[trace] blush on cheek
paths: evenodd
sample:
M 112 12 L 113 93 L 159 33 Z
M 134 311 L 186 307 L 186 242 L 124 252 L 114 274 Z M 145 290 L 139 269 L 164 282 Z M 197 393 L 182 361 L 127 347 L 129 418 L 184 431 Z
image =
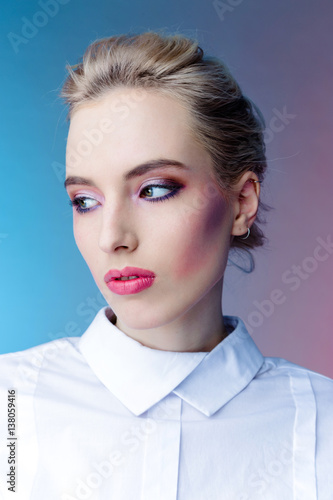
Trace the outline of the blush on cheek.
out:
M 210 200 L 208 206 L 190 215 L 183 225 L 178 227 L 178 230 L 181 235 L 181 240 L 175 242 L 179 249 L 179 254 L 175 260 L 174 265 L 174 274 L 176 278 L 184 278 L 200 271 L 205 268 L 210 269 L 213 263 L 218 261 L 222 263 L 228 253 L 230 236 L 229 220 L 227 216 L 227 207 L 225 201 L 220 199 Z

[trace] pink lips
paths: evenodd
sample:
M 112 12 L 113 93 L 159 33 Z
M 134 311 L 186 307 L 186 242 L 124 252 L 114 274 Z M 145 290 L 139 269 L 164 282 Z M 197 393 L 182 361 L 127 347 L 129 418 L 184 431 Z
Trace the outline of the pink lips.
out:
M 120 295 L 132 294 L 140 292 L 149 287 L 153 284 L 155 276 L 153 272 L 143 269 L 132 267 L 126 267 L 121 271 L 114 269 L 109 270 L 104 277 L 104 280 L 109 289 L 113 292 Z M 138 277 L 127 280 L 121 280 L 118 278 L 125 277 L 132 277 L 134 276 Z

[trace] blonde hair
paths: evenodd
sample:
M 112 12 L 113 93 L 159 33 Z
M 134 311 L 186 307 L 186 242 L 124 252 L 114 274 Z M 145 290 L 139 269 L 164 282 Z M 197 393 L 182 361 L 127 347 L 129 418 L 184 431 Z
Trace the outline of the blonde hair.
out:
M 81 62 L 74 66 L 67 66 L 69 74 L 63 86 L 61 95 L 69 106 L 69 119 L 79 106 L 89 101 L 98 100 L 111 90 L 121 87 L 152 89 L 179 100 L 189 111 L 192 119 L 191 127 L 196 139 L 211 155 L 216 180 L 228 200 L 233 187 L 245 172 L 251 170 L 258 176 L 259 181 L 263 180 L 266 168 L 265 147 L 263 137 L 264 121 L 260 112 L 253 102 L 243 94 L 238 84 L 222 61 L 216 58 L 206 56 L 197 41 L 185 37 L 179 34 L 168 35 L 150 31 L 136 35 L 121 35 L 97 40 L 88 47 Z M 249 255 L 251 262 L 249 273 L 254 267 L 254 260 L 249 250 L 264 245 L 266 238 L 257 224 L 264 222 L 261 218 L 261 211 L 272 208 L 260 201 L 255 223 L 252 226 L 250 236 L 245 240 L 238 237 L 233 238 L 231 248 L 243 250 Z

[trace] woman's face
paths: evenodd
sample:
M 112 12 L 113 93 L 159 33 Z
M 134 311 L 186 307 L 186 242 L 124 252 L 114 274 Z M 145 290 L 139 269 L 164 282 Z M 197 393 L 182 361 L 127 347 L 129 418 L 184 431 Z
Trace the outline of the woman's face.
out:
M 82 105 L 72 116 L 67 145 L 67 191 L 73 203 L 74 235 L 78 248 L 90 269 L 98 287 L 119 319 L 130 328 L 143 329 L 158 327 L 199 312 L 203 300 L 214 301 L 221 292 L 223 276 L 227 260 L 233 222 L 233 210 L 227 204 L 213 177 L 210 156 L 191 136 L 188 112 L 173 98 L 149 91 L 134 92 L 130 89 L 118 89 L 109 93 L 99 101 Z M 134 267 L 152 272 L 151 278 L 140 278 L 140 271 L 128 273 L 139 277 L 128 280 L 116 280 L 113 272 L 111 282 L 107 283 L 109 270 L 123 271 L 125 267 Z

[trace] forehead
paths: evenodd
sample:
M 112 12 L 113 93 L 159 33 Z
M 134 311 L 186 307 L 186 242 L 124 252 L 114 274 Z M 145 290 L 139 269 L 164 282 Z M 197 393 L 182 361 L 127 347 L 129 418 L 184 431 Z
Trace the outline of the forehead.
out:
M 82 104 L 75 110 L 71 119 L 67 145 L 67 169 L 71 169 L 75 166 L 85 169 L 94 162 L 107 160 L 110 164 L 126 167 L 131 167 L 149 160 L 161 158 L 171 158 L 193 166 L 201 163 L 210 163 L 210 156 L 196 140 L 191 128 L 191 117 L 187 108 L 178 99 L 151 90 L 123 89 L 112 90 L 97 101 L 90 101 Z
M 177 99 L 153 90 L 120 88 L 108 92 L 97 100 L 91 100 L 84 102 L 77 107 L 71 118 L 70 133 L 76 135 L 94 126 L 101 126 L 103 120 L 108 121 L 112 120 L 118 127 L 114 127 L 113 133 L 119 132 L 126 127 L 128 133 L 131 128 L 139 133 L 143 125 L 146 129 L 151 126 L 155 127 L 162 123 L 171 121 L 179 127 L 189 128 L 191 122 L 191 118 L 189 112 L 183 104 Z

